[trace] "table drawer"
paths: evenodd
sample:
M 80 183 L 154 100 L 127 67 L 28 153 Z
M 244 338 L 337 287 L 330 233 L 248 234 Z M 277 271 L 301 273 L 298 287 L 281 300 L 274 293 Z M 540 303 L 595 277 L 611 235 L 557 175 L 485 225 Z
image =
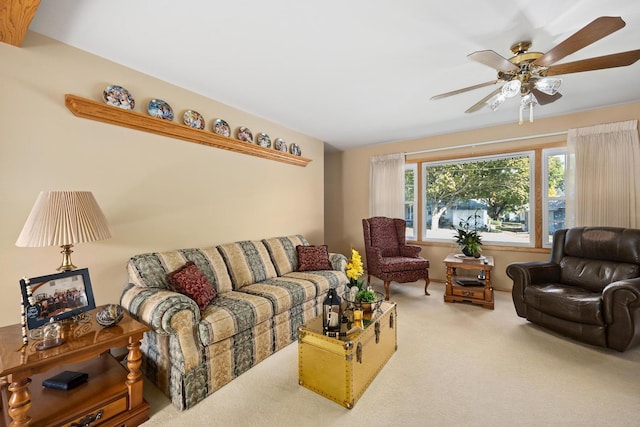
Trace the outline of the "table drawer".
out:
M 482 299 L 484 298 L 484 288 L 476 287 L 469 287 L 453 286 L 452 292 L 454 296 L 467 297 L 469 298 Z
M 79 417 L 64 426 L 75 427 L 93 425 L 98 425 L 114 417 L 119 414 L 123 413 L 127 410 L 128 402 L 127 397 L 126 396 L 107 404 L 88 413 L 85 416 Z

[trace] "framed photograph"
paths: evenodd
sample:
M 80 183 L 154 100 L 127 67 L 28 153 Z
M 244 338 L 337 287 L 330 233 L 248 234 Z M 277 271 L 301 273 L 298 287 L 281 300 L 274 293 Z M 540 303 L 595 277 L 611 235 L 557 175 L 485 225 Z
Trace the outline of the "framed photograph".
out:
M 20 280 L 22 296 L 28 329 L 32 330 L 48 323 L 50 319 L 62 320 L 95 308 L 95 303 L 88 270 L 85 268 L 32 278 L 28 279 L 34 304 L 30 306 L 27 293 L 27 284 L 24 279 Z

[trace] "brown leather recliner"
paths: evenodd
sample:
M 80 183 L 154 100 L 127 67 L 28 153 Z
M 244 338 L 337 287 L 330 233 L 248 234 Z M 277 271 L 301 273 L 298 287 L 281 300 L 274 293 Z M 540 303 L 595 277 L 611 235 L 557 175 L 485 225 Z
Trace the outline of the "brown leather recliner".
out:
M 389 289 L 391 281 L 402 283 L 414 282 L 420 279 L 425 279 L 425 295 L 429 295 L 427 288 L 430 282 L 429 277 L 429 261 L 420 256 L 421 247 L 416 245 L 407 245 L 405 236 L 406 230 L 406 223 L 404 219 L 383 217 L 374 217 L 362 220 L 365 247 L 366 251 L 367 275 L 367 280 L 370 284 L 370 275 L 383 280 L 385 289 L 385 299 L 389 301 Z
M 512 298 L 518 315 L 534 323 L 564 335 L 589 344 L 624 351 L 640 341 L 640 230 L 614 227 L 578 227 L 555 231 L 549 262 L 514 263 L 508 266 L 506 272 L 513 281 Z

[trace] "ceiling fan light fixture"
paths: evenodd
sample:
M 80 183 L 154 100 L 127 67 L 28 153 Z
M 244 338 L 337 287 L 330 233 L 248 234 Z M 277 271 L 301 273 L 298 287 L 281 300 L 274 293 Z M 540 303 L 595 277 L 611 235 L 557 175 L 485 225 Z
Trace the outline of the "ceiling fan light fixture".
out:
M 559 78 L 553 78 L 547 77 L 539 80 L 535 82 L 534 86 L 540 91 L 548 95 L 554 95 L 557 93 L 560 86 L 563 80 Z
M 515 79 L 517 80 L 512 80 L 506 83 L 502 88 L 502 93 L 506 98 L 510 98 L 514 97 L 520 93 L 521 84 L 520 80 Z
M 529 93 L 521 97 L 521 102 L 519 112 L 519 125 L 523 124 L 523 112 L 525 108 L 529 108 L 529 120 L 532 124 L 533 120 L 533 107 L 538 104 L 537 98 L 531 93 Z
M 505 102 L 506 98 L 502 93 L 498 93 L 492 97 L 486 102 L 489 107 L 490 107 L 492 111 L 496 111 L 500 105 L 501 105 Z

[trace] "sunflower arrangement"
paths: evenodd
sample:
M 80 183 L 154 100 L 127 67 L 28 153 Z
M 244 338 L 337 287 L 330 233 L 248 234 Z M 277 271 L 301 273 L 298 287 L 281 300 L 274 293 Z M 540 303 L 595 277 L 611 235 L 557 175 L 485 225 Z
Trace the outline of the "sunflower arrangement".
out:
M 349 279 L 350 299 L 361 302 L 373 302 L 376 300 L 375 293 L 373 290 L 364 285 L 364 281 L 361 277 L 364 273 L 362 259 L 358 251 L 352 248 L 352 253 L 351 258 L 346 267 L 346 274 Z
M 346 266 L 346 274 L 349 280 L 350 287 L 356 286 L 360 289 L 362 285 L 363 280 L 361 278 L 364 272 L 363 264 L 362 259 L 358 251 L 352 248 L 352 253 L 351 258 L 348 262 Z

